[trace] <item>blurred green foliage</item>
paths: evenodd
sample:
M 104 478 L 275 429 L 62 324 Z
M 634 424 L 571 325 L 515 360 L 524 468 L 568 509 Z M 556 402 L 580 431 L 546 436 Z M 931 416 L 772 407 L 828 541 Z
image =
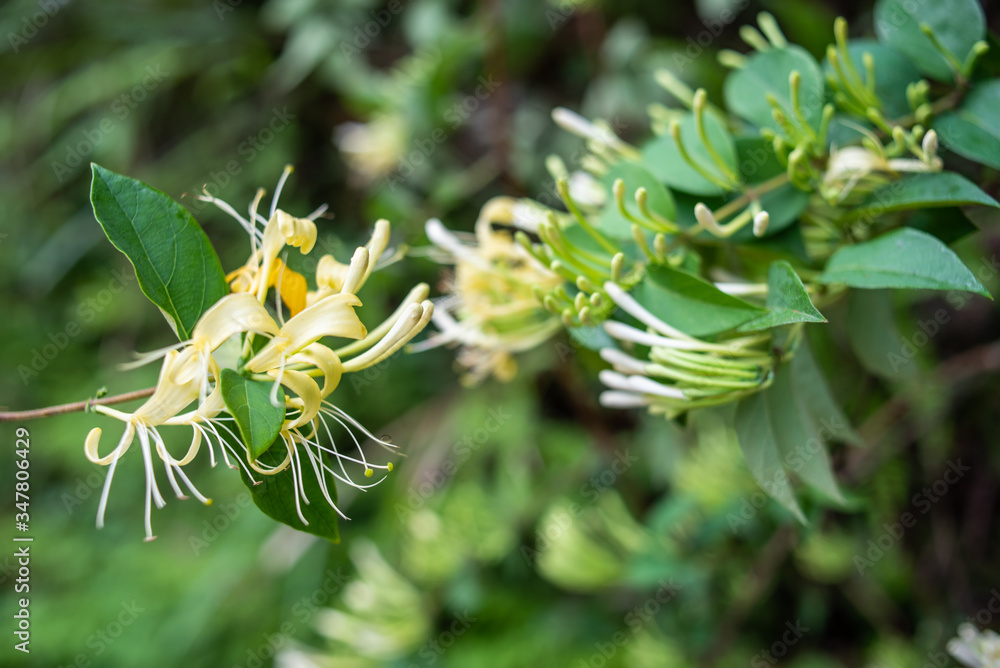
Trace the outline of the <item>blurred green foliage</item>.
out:
M 1000 582 L 1000 460 L 995 415 L 1000 397 L 994 362 L 974 355 L 1000 333 L 996 308 L 977 298 L 961 302 L 931 297 L 897 305 L 896 320 L 910 339 L 937 309 L 948 309 L 950 321 L 918 355 L 921 382 L 887 382 L 840 361 L 830 381 L 867 438 L 868 449 L 836 451 L 835 462 L 851 498 L 845 512 L 826 511 L 805 499 L 808 527 L 790 530 L 786 513 L 760 495 L 724 422 L 702 413 L 684 430 L 662 419 L 602 411 L 594 399 L 596 355 L 563 341 L 527 356 L 513 384 L 459 391 L 445 350 L 399 357 L 337 390 L 336 401 L 362 422 L 390 433 L 408 455 L 388 482 L 363 497 L 350 498 L 340 547 L 317 542 L 275 524 L 254 509 L 235 471 L 196 471 L 216 504 L 172 503 L 157 513 L 158 541 L 139 541 L 141 472 L 135 457 L 122 462 L 103 531 L 92 526 L 104 472 L 83 459 L 83 437 L 103 417 L 74 414 L 26 424 L 31 433 L 32 654 L 21 656 L 6 633 L 3 666 L 272 666 L 276 644 L 287 666 L 615 666 L 772 665 L 762 652 L 798 668 L 922 666 L 934 660 L 959 623 L 987 608 Z M 322 0 L 93 3 L 17 0 L 0 6 L 0 139 L 2 370 L 0 405 L 19 410 L 145 387 L 155 380 L 154 368 L 118 373 L 132 350 L 149 350 L 171 342 L 157 311 L 141 296 L 126 261 L 103 239 L 88 202 L 89 160 L 154 184 L 189 207 L 214 241 L 228 270 L 244 262 L 241 233 L 225 216 L 190 197 L 204 187 L 241 210 L 259 185 L 271 189 L 285 163 L 297 166 L 282 201 L 300 215 L 327 201 L 334 217 L 320 225 L 320 246 L 344 259 L 377 216 L 393 220 L 396 244 L 418 244 L 425 219 L 433 215 L 469 229 L 481 204 L 496 193 L 540 198 L 554 189 L 542 166 L 549 152 L 572 157 L 579 142 L 555 130 L 548 112 L 560 104 L 612 120 L 625 137 L 647 136 L 646 106 L 667 96 L 652 84 L 652 70 L 664 66 L 718 95 L 723 77 L 713 52 L 737 46 L 738 27 L 762 7 L 773 11 L 792 37 L 818 55 L 829 41 L 833 16 L 868 17 L 871 3 L 702 0 L 697 3 L 579 3 Z M 437 266 L 418 257 L 374 275 L 364 310 L 384 316 L 414 280 L 437 281 Z M 996 256 L 996 221 L 983 221 L 984 234 L 964 240 L 956 251 L 973 267 Z M 959 458 L 972 470 L 922 513 L 921 496 Z M 848 333 L 832 327 L 813 338 L 824 361 L 846 359 Z M 5 602 L 13 598 L 12 547 L 0 557 Z M 0 450 L 4 497 L 13 487 L 13 453 Z M 905 511 L 917 514 L 918 522 L 896 539 L 893 527 Z M 0 519 L 12 535 L 14 507 L 5 500 Z M 710 21 L 736 5 L 743 9 L 730 24 Z M 785 624 L 809 629 L 788 643 Z M 984 283 L 998 295 L 995 274 Z

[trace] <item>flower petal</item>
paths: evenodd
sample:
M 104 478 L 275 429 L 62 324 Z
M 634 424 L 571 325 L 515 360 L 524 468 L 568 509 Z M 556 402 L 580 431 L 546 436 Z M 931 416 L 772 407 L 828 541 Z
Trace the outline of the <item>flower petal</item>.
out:
M 208 352 L 214 350 L 234 334 L 241 332 L 252 332 L 268 334 L 272 336 L 278 334 L 278 327 L 267 311 L 251 293 L 240 292 L 228 295 L 219 300 L 201 316 L 192 333 L 192 341 L 202 342 Z

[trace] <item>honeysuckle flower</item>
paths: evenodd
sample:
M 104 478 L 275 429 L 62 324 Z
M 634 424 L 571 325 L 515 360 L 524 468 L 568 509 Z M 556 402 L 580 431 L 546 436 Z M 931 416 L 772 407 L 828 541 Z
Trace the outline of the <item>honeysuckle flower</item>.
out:
M 211 354 L 232 336 L 246 331 L 271 336 L 278 334 L 278 327 L 267 311 L 252 295 L 244 293 L 236 293 L 225 296 L 204 312 L 194 328 L 190 339 L 140 356 L 136 362 L 124 366 L 128 368 L 143 365 L 155 359 L 162 357 L 170 351 L 179 348 L 185 348 L 191 352 L 184 358 L 191 367 L 187 372 L 196 375 L 199 379 L 199 399 L 204 402 L 209 378 L 209 367 L 212 362 Z
M 331 294 L 344 293 L 357 293 L 365 284 L 388 245 L 391 230 L 389 222 L 383 218 L 376 222 L 371 238 L 365 246 L 357 249 L 349 264 L 340 263 L 331 255 L 323 255 L 317 264 L 316 275 L 317 290 L 308 294 L 307 301 L 310 305 Z
M 958 630 L 958 637 L 949 641 L 947 645 L 948 652 L 960 663 L 971 668 L 1000 668 L 1000 635 L 991 630 L 978 631 L 973 625 L 967 623 L 961 625 Z
M 598 208 L 602 207 L 608 199 L 605 189 L 597 179 L 589 173 L 582 171 L 576 171 L 571 174 L 568 181 L 569 192 L 571 197 L 578 203 L 587 207 Z
M 925 134 L 919 152 L 919 159 L 909 158 L 888 158 L 883 151 L 875 151 L 868 147 L 850 146 L 842 149 L 832 148 L 830 157 L 820 190 L 826 199 L 834 203 L 841 203 L 862 184 L 868 184 L 868 188 L 862 189 L 866 192 L 872 187 L 885 183 L 889 177 L 901 173 L 926 172 L 940 171 L 944 164 L 938 155 L 938 139 L 935 131 L 931 130 Z
M 363 184 L 367 184 L 394 171 L 398 165 L 401 157 L 406 152 L 407 128 L 405 120 L 397 113 L 385 113 L 374 117 L 367 123 L 348 122 L 336 127 L 335 140 L 357 181 Z
M 605 348 L 600 351 L 601 358 L 612 365 L 612 369 L 601 371 L 598 378 L 609 389 L 600 395 L 601 404 L 610 408 L 647 408 L 654 413 L 663 413 L 671 417 L 692 408 L 729 402 L 765 388 L 770 384 L 774 361 L 766 348 L 768 337 L 764 335 L 752 335 L 717 343 L 707 342 L 680 331 L 654 315 L 615 283 L 607 282 L 604 289 L 618 307 L 648 327 L 645 331 L 614 320 L 605 321 L 604 326 L 607 333 L 627 347 L 637 345 L 648 346 L 650 351 L 646 359 L 637 358 L 617 348 Z
M 146 541 L 154 540 L 151 527 L 151 507 L 153 502 L 161 509 L 165 504 L 156 482 L 152 456 L 153 446 L 164 464 L 168 478 L 178 498 L 186 498 L 176 481 L 175 474 L 179 476 L 194 496 L 207 505 L 212 502 L 198 491 L 183 472 L 181 466 L 189 462 L 197 451 L 202 432 L 195 430 L 189 454 L 178 460 L 170 456 L 157 429 L 198 399 L 201 378 L 196 374 L 197 365 L 192 363 L 200 351 L 190 347 L 181 352 L 173 350 L 166 352 L 155 392 L 134 413 L 126 413 L 107 406 L 97 405 L 92 410 L 125 422 L 125 430 L 116 447 L 108 455 L 100 456 L 99 447 L 102 429 L 96 426 L 89 433 L 85 442 L 85 454 L 90 461 L 98 465 L 109 466 L 98 509 L 97 526 L 102 528 L 111 484 L 118 462 L 138 436 L 143 457 L 146 482 L 145 507 Z M 211 370 L 217 373 L 216 367 Z
M 513 207 L 516 201 L 509 198 L 498 198 L 487 203 L 476 222 L 474 244 L 464 243 L 434 218 L 426 223 L 428 238 L 449 256 L 447 261 L 455 264 L 455 274 L 448 287 L 451 294 L 438 302 L 433 321 L 440 331 L 417 348 L 424 349 L 447 344 L 462 345 L 457 362 L 468 371 L 463 381 L 470 383 L 478 382 L 491 374 L 503 381 L 514 377 L 517 366 L 512 354 L 536 347 L 560 329 L 560 320 L 544 309 L 535 296 L 535 289 L 548 291 L 563 283 L 561 278 L 539 262 L 515 241 L 511 233 L 492 229 L 492 221 L 512 222 L 515 214 Z
M 366 335 L 366 329 L 353 309 L 362 303 L 357 296 L 347 293 L 342 293 L 328 296 L 289 319 L 263 348 L 243 366 L 250 371 L 260 373 L 283 366 L 289 357 L 297 353 L 325 336 L 359 339 Z
M 287 245 L 310 253 L 318 237 L 314 221 L 326 208 L 322 207 L 305 218 L 297 218 L 277 208 L 279 194 L 292 168 L 287 167 L 278 183 L 267 218 L 256 212 L 265 192 L 259 189 L 244 218 L 227 204 L 207 194 L 200 199 L 211 202 L 234 217 L 248 233 L 252 250 L 247 264 L 227 277 L 232 291 L 204 312 L 194 327 L 190 339 L 141 356 L 136 365 L 163 358 L 159 381 L 150 398 L 132 414 L 101 405 L 93 410 L 125 422 L 125 430 L 113 452 L 102 457 L 98 451 L 102 430 L 95 427 L 86 438 L 85 453 L 92 462 L 109 467 L 96 522 L 101 528 L 116 464 L 137 437 L 143 453 L 146 482 L 145 538 L 152 541 L 151 507 L 166 504 L 157 484 L 153 463 L 153 451 L 162 461 L 171 487 L 179 498 L 186 498 L 178 480 L 203 503 L 211 503 L 192 484 L 182 470 L 207 443 L 212 466 L 216 466 L 215 444 L 228 467 L 240 466 L 252 484 L 260 483 L 255 476 L 289 472 L 293 483 L 295 508 L 302 523 L 308 523 L 301 509 L 309 500 L 302 472 L 313 469 L 324 501 L 343 517 L 333 498 L 327 477 L 364 491 L 380 481 L 363 485 L 353 480 L 347 465 L 362 467 L 365 477 L 373 477 L 375 470 L 392 471 L 392 464 L 372 464 L 364 454 L 358 433 L 389 449 L 396 447 L 386 438 L 379 438 L 326 399 L 338 386 L 344 374 L 364 369 L 397 352 L 428 324 L 434 311 L 425 283 L 414 287 L 393 314 L 369 333 L 354 310 L 362 304 L 357 295 L 387 248 L 391 229 L 387 220 L 377 221 L 370 242 L 356 250 L 349 265 L 341 265 L 330 255 L 319 261 L 316 291 L 308 292 L 305 278 L 288 267 L 280 256 Z M 271 400 L 285 415 L 275 442 L 277 466 L 257 460 L 235 432 L 235 418 L 228 414 L 221 390 L 221 367 L 215 356 L 218 347 L 242 334 L 242 356 L 234 368 L 251 380 L 272 382 Z M 184 456 L 176 458 L 167 449 L 157 428 L 180 425 L 192 428 L 192 440 Z M 336 445 L 330 422 L 345 429 L 358 455 Z M 320 341 L 329 337 L 355 340 L 335 350 Z M 264 306 L 271 288 L 276 288 L 275 316 Z M 257 335 L 270 339 L 262 345 L 254 345 Z M 284 387 L 284 404 L 278 403 L 278 389 Z M 284 318 L 283 303 L 291 314 Z

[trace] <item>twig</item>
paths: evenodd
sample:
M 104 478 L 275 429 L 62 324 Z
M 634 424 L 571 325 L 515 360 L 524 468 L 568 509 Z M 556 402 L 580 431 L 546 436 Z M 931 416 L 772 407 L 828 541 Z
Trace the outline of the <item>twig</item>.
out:
M 44 408 L 22 411 L 0 412 L 0 422 L 36 419 L 55 415 L 89 410 L 90 407 L 98 405 L 111 405 L 149 397 L 156 390 L 155 386 L 114 396 L 59 405 Z

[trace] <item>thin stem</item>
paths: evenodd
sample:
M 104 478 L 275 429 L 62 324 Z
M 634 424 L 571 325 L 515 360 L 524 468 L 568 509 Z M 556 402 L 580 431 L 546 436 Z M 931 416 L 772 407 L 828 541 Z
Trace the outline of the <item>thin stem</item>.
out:
M 0 412 L 0 422 L 36 419 L 56 415 L 84 411 L 88 411 L 92 406 L 101 405 L 112 405 L 149 397 L 155 392 L 155 386 L 119 395 L 53 406 L 44 408 L 22 411 Z

